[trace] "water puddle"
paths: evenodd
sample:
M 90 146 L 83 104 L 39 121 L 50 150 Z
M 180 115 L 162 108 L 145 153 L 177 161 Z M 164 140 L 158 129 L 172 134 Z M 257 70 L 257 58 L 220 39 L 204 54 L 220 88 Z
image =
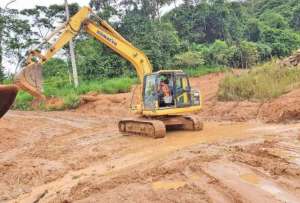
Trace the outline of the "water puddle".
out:
M 207 122 L 203 124 L 205 125 L 204 130 L 200 131 L 169 131 L 165 139 L 161 141 L 170 147 L 179 148 L 195 144 L 202 143 L 212 143 L 214 142 L 228 140 L 244 139 L 252 135 L 248 133 L 247 134 L 247 130 L 254 126 L 248 123 L 233 123 L 230 125 L 223 125 L 219 123 L 211 122 Z
M 291 161 L 299 166 L 300 166 L 300 158 L 296 158 Z
M 240 177 L 243 181 L 256 186 L 267 192 L 271 194 L 277 199 L 284 202 L 290 202 L 288 203 L 298 202 L 297 199 L 290 195 L 285 191 L 276 186 L 275 184 L 269 181 L 263 179 L 252 173 L 246 173 L 248 174 L 244 174 L 240 175 Z
M 273 184 L 274 183 L 269 182 L 265 182 L 261 184 L 260 183 L 260 188 L 271 194 L 277 199 L 283 202 L 294 203 L 300 202 L 297 199 L 292 196 L 291 196 L 286 192 L 282 190 Z
M 251 173 L 247 173 L 247 174 L 240 175 L 240 178 L 244 181 L 251 184 L 256 185 L 258 185 L 260 182 L 260 178 L 255 175 L 256 174 Z
M 182 181 L 158 181 L 153 183 L 152 182 L 152 187 L 154 190 L 158 190 L 162 189 L 165 190 L 176 189 L 184 186 L 185 184 L 186 186 L 186 182 Z

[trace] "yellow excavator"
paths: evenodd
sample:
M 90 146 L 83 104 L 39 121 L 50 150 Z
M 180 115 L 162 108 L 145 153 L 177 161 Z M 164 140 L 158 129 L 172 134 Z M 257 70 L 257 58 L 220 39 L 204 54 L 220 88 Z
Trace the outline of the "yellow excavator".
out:
M 48 42 L 53 38 L 58 35 L 57 40 L 53 43 L 49 49 L 42 53 L 39 49 L 41 45 L 38 46 L 28 54 L 25 65 L 17 75 L 15 79 L 14 85 L 4 86 L 0 86 L 0 118 L 4 115 L 15 100 L 18 90 L 23 90 L 38 98 L 43 99 L 42 86 L 42 65 L 46 62 L 82 30 L 89 34 L 113 50 L 132 64 L 136 70 L 141 86 L 136 104 L 131 104 L 132 111 L 141 115 L 137 118 L 120 120 L 118 126 L 121 133 L 128 135 L 134 134 L 160 138 L 164 137 L 167 129 L 198 130 L 202 130 L 203 124 L 197 116 L 188 116 L 187 114 L 199 111 L 202 105 L 200 92 L 192 89 L 190 85 L 188 76 L 182 70 L 163 70 L 156 72 L 152 72 L 152 66 L 147 57 L 143 52 L 135 47 L 124 38 L 105 21 L 98 16 L 88 7 L 83 7 L 67 22 L 58 28 L 45 39 L 42 44 Z

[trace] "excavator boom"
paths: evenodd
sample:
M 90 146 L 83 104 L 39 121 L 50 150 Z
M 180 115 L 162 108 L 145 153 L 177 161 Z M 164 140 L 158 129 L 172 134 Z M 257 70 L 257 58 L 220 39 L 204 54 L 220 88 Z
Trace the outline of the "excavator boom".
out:
M 144 76 L 152 72 L 152 66 L 147 57 L 143 52 L 136 48 L 129 42 L 125 39 L 106 22 L 99 17 L 95 15 L 89 7 L 84 7 L 78 11 L 60 31 L 61 33 L 55 43 L 44 53 L 34 50 L 30 54 L 27 59 L 27 65 L 17 75 L 15 82 L 21 89 L 28 92 L 34 96 L 40 98 L 44 98 L 41 89 L 41 65 L 48 61 L 51 58 L 82 30 L 83 30 L 101 42 L 109 47 L 121 56 L 129 61 L 134 67 L 137 73 L 137 75 L 141 83 L 143 83 Z M 96 16 L 99 21 L 94 21 L 89 18 L 92 15 Z M 49 41 L 56 34 L 50 34 L 51 37 L 47 39 Z M 38 59 L 38 62 L 35 60 Z
M 45 39 L 41 45 L 50 41 L 54 36 L 58 39 L 53 43 L 49 49 L 44 52 L 39 51 L 40 46 L 30 52 L 27 58 L 25 67 L 16 75 L 15 82 L 16 86 L 0 88 L 0 110 L 1 116 L 5 114 L 14 100 L 17 93 L 17 88 L 25 91 L 38 98 L 43 99 L 42 86 L 42 65 L 51 58 L 82 30 L 110 48 L 132 64 L 135 69 L 141 85 L 141 92 L 137 103 L 131 107 L 135 112 L 140 114 L 143 118 L 124 119 L 119 122 L 119 131 L 124 134 L 134 134 L 150 136 L 156 138 L 160 138 L 165 136 L 167 127 L 186 130 L 201 130 L 203 126 L 200 120 L 192 116 L 182 116 L 182 114 L 198 111 L 201 107 L 200 97 L 199 92 L 192 91 L 187 75 L 183 71 L 177 70 L 159 71 L 152 74 L 152 66 L 146 55 L 140 50 L 135 47 L 115 30 L 106 22 L 92 12 L 91 8 L 87 7 L 83 7 L 66 23 L 62 26 L 58 28 Z M 158 80 L 159 82 L 168 86 L 169 92 L 168 97 L 161 98 L 162 96 L 159 90 Z M 168 85 L 172 85 L 172 90 Z

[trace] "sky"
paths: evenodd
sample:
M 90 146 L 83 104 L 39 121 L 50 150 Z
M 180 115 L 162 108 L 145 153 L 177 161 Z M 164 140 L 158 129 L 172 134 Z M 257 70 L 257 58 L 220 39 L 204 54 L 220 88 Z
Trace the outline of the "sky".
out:
M 28 8 L 32 8 L 36 6 L 36 5 L 47 6 L 51 5 L 52 4 L 63 4 L 64 2 L 64 0 L 16 0 L 14 3 L 10 4 L 9 8 L 13 8 L 21 10 L 22 9 Z M 73 3 L 77 2 L 80 6 L 88 5 L 89 1 L 90 0 L 68 0 L 68 3 Z M 11 1 L 12 0 L 0 0 L 0 7 L 2 7 L 3 8 L 7 3 Z

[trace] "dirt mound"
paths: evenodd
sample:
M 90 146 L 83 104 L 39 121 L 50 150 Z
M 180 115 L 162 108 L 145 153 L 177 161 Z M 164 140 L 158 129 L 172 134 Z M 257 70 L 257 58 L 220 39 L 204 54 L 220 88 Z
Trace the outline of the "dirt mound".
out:
M 300 48 L 299 50 L 289 57 L 279 62 L 279 63 L 282 67 L 289 66 L 299 66 L 300 64 Z
M 224 77 L 223 72 L 218 74 L 213 74 L 205 76 L 198 78 L 192 78 L 192 83 L 195 87 L 200 89 L 202 93 L 203 99 L 203 108 L 199 115 L 205 119 L 212 120 L 220 120 L 241 121 L 245 121 L 258 119 L 267 122 L 284 122 L 288 121 L 297 120 L 300 118 L 300 89 L 296 89 L 287 94 L 283 95 L 278 98 L 265 102 L 240 101 L 236 101 L 226 102 L 218 101 L 217 96 L 218 89 L 219 83 Z
M 291 120 L 296 120 L 300 119 L 300 89 L 297 89 L 293 91 L 278 98 L 271 101 L 265 103 L 261 106 L 260 111 L 258 117 L 264 121 L 269 122 L 283 122 Z
M 105 115 L 109 115 L 113 117 L 127 117 L 131 115 L 129 107 L 130 107 L 130 101 L 131 97 L 129 96 L 132 94 L 128 93 L 116 94 L 112 95 L 106 94 L 98 94 L 93 93 L 82 96 L 81 99 L 83 104 L 76 110 L 78 112 L 90 115 L 99 115 L 97 116 Z
M 284 122 L 294 120 L 298 120 L 300 117 L 300 89 L 297 89 L 276 99 L 271 100 L 267 102 L 237 101 L 226 102 L 218 101 L 217 96 L 220 81 L 224 78 L 225 74 L 223 73 L 217 73 L 195 78 L 191 78 L 191 85 L 196 89 L 200 89 L 201 91 L 203 101 L 203 110 L 197 114 L 205 120 L 232 121 L 245 121 L 258 119 L 267 122 Z M 104 94 L 91 93 L 81 97 L 82 101 L 82 105 L 75 111 L 81 113 L 90 115 L 99 116 L 106 114 L 116 117 L 129 117 L 134 116 L 130 111 L 131 93 L 116 94 L 112 95 Z

